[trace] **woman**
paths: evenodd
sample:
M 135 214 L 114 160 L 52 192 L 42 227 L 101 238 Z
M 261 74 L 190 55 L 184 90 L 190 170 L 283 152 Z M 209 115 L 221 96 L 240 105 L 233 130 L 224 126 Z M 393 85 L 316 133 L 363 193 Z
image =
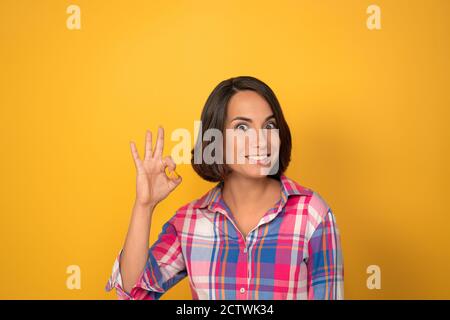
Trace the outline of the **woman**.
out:
M 183 180 L 180 176 L 174 178 L 165 174 L 175 172 L 176 166 L 171 157 L 163 157 L 164 131 L 159 126 L 156 144 L 152 151 L 152 134 L 147 130 L 144 159 L 140 159 L 135 144 L 131 142 L 131 149 L 137 171 L 136 197 L 125 243 L 116 260 L 106 290 L 116 288 L 119 299 L 158 299 L 170 288 L 188 275 L 193 299 L 343 299 L 343 264 L 339 234 L 332 211 L 320 195 L 288 178 L 284 173 L 289 164 L 291 151 L 291 135 L 276 96 L 266 84 L 253 77 L 243 76 L 222 81 L 208 97 L 201 116 L 202 131 L 215 130 L 225 135 L 221 146 L 225 146 L 225 152 L 220 148 L 208 154 L 216 159 L 228 161 L 206 161 L 208 145 L 200 132 L 191 160 L 194 170 L 205 180 L 218 183 L 201 197 L 181 207 L 165 224 L 156 242 L 149 249 L 149 237 L 152 214 L 156 205 L 168 196 Z M 203 157 L 200 162 L 194 160 L 199 153 Z M 245 160 L 236 163 L 235 154 Z M 261 133 L 256 135 L 245 135 L 251 131 Z

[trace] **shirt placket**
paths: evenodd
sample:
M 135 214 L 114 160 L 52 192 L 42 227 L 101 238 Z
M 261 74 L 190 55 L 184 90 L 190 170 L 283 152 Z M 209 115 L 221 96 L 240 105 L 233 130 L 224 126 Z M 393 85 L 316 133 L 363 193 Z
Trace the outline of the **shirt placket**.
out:
M 241 285 L 238 289 L 236 296 L 237 300 L 249 300 L 249 293 L 251 274 L 252 263 L 251 262 L 251 256 L 249 248 L 251 243 L 248 240 L 252 233 L 256 231 L 259 227 L 273 220 L 281 210 L 285 202 L 285 198 L 283 198 L 278 202 L 278 206 L 273 207 L 267 211 L 256 226 L 248 233 L 246 239 L 237 227 L 233 219 L 224 207 L 220 206 L 212 208 L 216 212 L 222 213 L 231 223 L 239 236 L 239 255 L 245 255 L 247 280 L 245 286 Z M 255 237 L 253 242 L 257 241 L 257 237 Z

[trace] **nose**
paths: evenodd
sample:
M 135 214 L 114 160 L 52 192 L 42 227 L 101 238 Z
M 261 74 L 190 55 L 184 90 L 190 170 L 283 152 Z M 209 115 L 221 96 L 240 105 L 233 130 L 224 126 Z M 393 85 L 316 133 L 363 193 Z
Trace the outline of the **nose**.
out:
M 257 139 L 257 144 L 258 154 L 266 153 L 268 152 L 267 147 L 267 138 L 268 130 L 266 129 L 260 129 L 258 130 Z

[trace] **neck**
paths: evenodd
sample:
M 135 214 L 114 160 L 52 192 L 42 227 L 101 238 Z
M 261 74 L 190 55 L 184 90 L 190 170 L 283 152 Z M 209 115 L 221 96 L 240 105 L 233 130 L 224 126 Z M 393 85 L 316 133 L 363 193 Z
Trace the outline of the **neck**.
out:
M 268 194 L 274 191 L 274 188 L 279 188 L 277 180 L 268 177 L 254 178 L 250 178 L 238 174 L 232 173 L 224 180 L 224 183 L 222 197 L 229 207 L 236 208 L 244 208 L 247 206 L 254 206 L 255 203 L 261 203 L 261 199 L 265 199 Z

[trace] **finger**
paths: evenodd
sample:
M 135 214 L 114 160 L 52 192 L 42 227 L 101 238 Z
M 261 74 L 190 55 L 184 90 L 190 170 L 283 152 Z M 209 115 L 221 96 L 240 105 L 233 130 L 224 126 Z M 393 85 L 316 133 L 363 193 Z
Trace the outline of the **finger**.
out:
M 166 175 L 172 180 L 176 180 L 179 176 L 179 174 L 175 171 L 176 167 L 176 163 L 173 161 L 172 157 L 168 156 L 163 159 L 163 161 Z M 167 167 L 167 172 L 166 170 Z
M 165 165 L 166 168 L 167 166 L 170 170 L 171 171 L 175 171 L 176 167 L 176 163 L 174 161 L 171 156 L 167 156 L 163 158 L 163 161 Z
M 170 191 L 171 191 L 179 185 L 182 181 L 182 177 L 180 176 L 179 176 L 175 179 L 170 179 L 169 182 Z
M 147 129 L 146 133 L 146 137 L 145 152 L 144 159 L 147 160 L 151 158 L 152 156 L 152 136 L 151 131 Z
M 158 131 L 157 140 L 155 148 L 154 157 L 161 157 L 163 153 L 164 137 L 164 129 L 160 126 L 158 126 Z
M 138 172 L 142 172 L 143 170 L 142 164 L 140 159 L 139 156 L 135 143 L 132 140 L 130 143 L 131 150 L 135 165 L 136 169 Z

